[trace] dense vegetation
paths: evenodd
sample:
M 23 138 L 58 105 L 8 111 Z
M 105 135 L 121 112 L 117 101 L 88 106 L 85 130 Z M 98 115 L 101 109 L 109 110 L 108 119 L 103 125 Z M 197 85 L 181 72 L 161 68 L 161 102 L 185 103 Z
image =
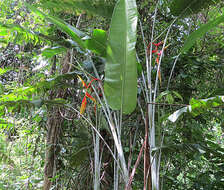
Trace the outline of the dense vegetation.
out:
M 196 190 L 224 190 L 224 38 L 223 34 L 224 22 L 224 2 L 217 0 L 107 0 L 0 0 L 0 164 L 0 189 L 35 189 L 54 190 L 52 189 L 99 190 L 140 190 L 179 190 L 183 189 Z

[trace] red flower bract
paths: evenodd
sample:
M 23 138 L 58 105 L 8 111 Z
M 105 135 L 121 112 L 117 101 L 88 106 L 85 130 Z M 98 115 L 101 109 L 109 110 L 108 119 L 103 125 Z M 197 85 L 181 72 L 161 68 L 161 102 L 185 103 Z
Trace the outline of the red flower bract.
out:
M 83 114 L 85 111 L 87 102 L 87 98 L 85 97 L 87 97 L 91 100 L 96 104 L 96 102 L 95 98 L 93 98 L 86 90 L 85 94 L 84 99 L 83 97 L 82 102 L 80 110 L 80 114 Z M 91 87 L 93 81 L 100 81 L 100 79 L 94 78 L 92 79 L 88 85 L 86 85 L 86 84 L 80 76 L 78 74 L 78 77 L 82 83 L 84 85 L 82 86 L 86 88 L 87 91 L 87 89 Z M 94 106 L 94 111 L 96 108 L 96 106 Z

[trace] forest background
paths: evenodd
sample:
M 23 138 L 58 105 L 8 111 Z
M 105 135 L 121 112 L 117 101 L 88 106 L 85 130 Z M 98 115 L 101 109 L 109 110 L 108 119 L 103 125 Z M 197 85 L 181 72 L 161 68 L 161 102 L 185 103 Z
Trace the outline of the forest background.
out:
M 187 189 L 220 190 L 224 189 L 224 76 L 224 2 L 217 0 L 161 0 L 155 1 L 145 0 L 28 0 L 0 0 L 0 152 L 0 189 L 37 189 L 117 190 L 137 190 L 141 189 L 148 190 L 154 189 L 175 190 Z

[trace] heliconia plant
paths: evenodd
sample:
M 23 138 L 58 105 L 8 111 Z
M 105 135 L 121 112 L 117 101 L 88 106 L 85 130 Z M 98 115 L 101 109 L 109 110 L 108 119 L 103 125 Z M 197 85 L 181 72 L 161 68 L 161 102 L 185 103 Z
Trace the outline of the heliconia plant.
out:
M 109 33 L 101 29 L 94 29 L 92 35 L 88 35 L 62 20 L 54 16 L 46 14 L 33 6 L 27 4 L 27 7 L 36 14 L 55 25 L 60 30 L 66 34 L 66 39 L 63 39 L 63 44 L 59 43 L 59 39 L 54 40 L 48 36 L 35 33 L 13 24 L 4 24 L 0 23 L 0 37 L 4 36 L 4 43 L 13 40 L 19 42 L 28 42 L 32 40 L 36 43 L 43 40 L 53 43 L 53 47 L 48 47 L 42 51 L 42 56 L 49 59 L 59 54 L 64 53 L 71 49 L 71 65 L 73 62 L 73 50 L 75 49 L 84 56 L 90 57 L 94 54 L 106 60 L 105 63 L 104 88 L 102 87 L 100 78 L 95 68 L 94 73 L 97 78 L 91 77 L 88 84 L 78 74 L 78 77 L 82 84 L 84 95 L 82 99 L 79 114 L 92 128 L 95 160 L 94 168 L 95 172 L 94 190 L 99 190 L 101 187 L 101 154 L 101 135 L 101 121 L 103 117 L 107 121 L 106 126 L 113 138 L 114 151 L 110 151 L 114 159 L 114 190 L 123 189 L 125 185 L 127 190 L 131 189 L 133 178 L 144 149 L 144 189 L 160 189 L 160 166 L 161 150 L 167 147 L 163 143 L 163 137 L 158 137 L 158 144 L 155 140 L 159 135 L 159 124 L 157 127 L 157 110 L 158 90 L 157 81 L 162 82 L 160 66 L 164 51 L 169 45 L 165 47 L 169 29 L 163 42 L 155 43 L 151 43 L 145 50 L 145 56 L 147 71 L 142 71 L 142 80 L 147 75 L 144 86 L 141 90 L 145 88 L 144 94 L 146 98 L 145 104 L 142 108 L 142 119 L 145 123 L 145 139 L 143 143 L 138 158 L 130 175 L 131 162 L 126 164 L 126 156 L 123 152 L 124 147 L 122 145 L 124 137 L 121 131 L 123 123 L 122 114 L 129 114 L 134 111 L 137 103 L 137 65 L 135 48 L 137 36 L 137 9 L 136 0 L 116 0 L 116 5 L 112 14 L 106 14 L 111 20 Z M 0 98 L 2 108 L 5 108 L 7 104 L 11 107 L 17 105 L 31 105 L 38 108 L 43 105 L 62 106 L 68 106 L 65 100 L 61 99 L 46 100 L 38 99 L 31 99 L 33 94 L 40 89 L 47 91 L 54 89 L 55 86 L 66 88 L 71 87 L 65 81 L 62 85 L 63 80 L 73 79 L 79 72 L 70 72 L 45 81 L 35 86 L 24 89 L 19 89 Z M 183 108 L 177 111 L 168 118 L 170 121 L 175 122 L 179 116 L 186 112 L 189 112 L 196 116 L 211 108 L 223 106 L 224 97 L 222 96 L 212 98 L 199 100 L 192 99 L 189 106 Z M 224 21 L 224 16 L 222 15 L 195 30 L 189 37 L 181 50 L 182 53 L 188 51 L 199 38 Z M 179 16 L 185 12 L 186 6 L 191 11 L 196 4 L 200 9 L 206 4 L 203 2 L 216 2 L 208 0 L 205 1 L 173 0 L 175 6 L 171 13 L 175 16 Z M 87 106 L 88 100 L 92 101 L 95 110 L 97 102 L 101 104 L 99 115 L 95 114 L 96 118 L 96 127 L 85 116 L 85 111 Z M 151 65 L 153 53 L 157 66 L 156 82 L 150 77 L 153 70 Z M 93 95 L 92 89 L 95 90 L 93 86 L 94 82 L 100 86 L 102 97 L 97 93 Z M 50 2 L 61 8 L 62 2 L 58 3 L 54 0 Z M 70 43 L 67 47 L 62 45 L 66 42 Z M 152 27 L 152 37 L 151 42 L 153 42 L 153 33 L 154 27 Z M 78 1 L 74 1 L 73 5 L 78 5 Z M 52 5 L 47 0 L 45 5 Z M 84 5 L 88 5 L 83 1 L 79 1 Z M 156 12 L 154 16 L 156 24 Z M 0 70 L 0 74 L 6 72 Z M 68 3 L 67 8 L 72 4 Z M 156 48 L 152 49 L 151 44 Z M 64 4 L 69 2 L 64 0 Z M 85 0 L 85 2 L 90 2 L 90 0 Z M 171 102 L 175 100 L 171 97 Z M 3 120 L 1 124 L 6 124 Z M 161 97 L 165 96 L 160 93 Z M 170 95 L 167 91 L 166 94 Z
M 157 48 L 163 44 L 163 42 L 158 42 L 160 43 L 152 43 L 156 48 L 152 50 L 152 54 L 157 54 L 156 61 L 157 65 L 159 65 L 159 61 L 161 53 L 161 50 L 157 50 L 159 49 Z M 160 68 L 158 72 L 158 77 L 160 81 L 160 85 L 162 82 L 161 73 Z M 147 52 L 149 55 L 150 44 L 150 42 L 147 48 Z M 164 48 L 164 51 L 166 48 L 168 47 Z

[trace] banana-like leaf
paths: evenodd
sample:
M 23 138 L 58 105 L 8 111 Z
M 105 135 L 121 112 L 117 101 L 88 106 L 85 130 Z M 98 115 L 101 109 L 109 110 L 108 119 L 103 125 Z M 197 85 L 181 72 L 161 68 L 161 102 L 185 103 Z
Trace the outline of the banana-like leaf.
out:
M 181 52 L 185 52 L 189 50 L 193 45 L 196 41 L 197 40 L 207 33 L 207 32 L 216 27 L 223 22 L 224 22 L 224 15 L 222 15 L 211 21 L 210 21 L 207 23 L 203 25 L 198 29 L 192 33 L 190 34 L 185 43 L 182 49 L 181 48 Z
M 174 122 L 184 113 L 188 112 L 192 114 L 194 116 L 198 116 L 198 115 L 203 113 L 210 109 L 215 107 L 224 106 L 224 96 L 215 96 L 217 97 L 213 97 L 206 99 L 197 100 L 192 98 L 190 102 L 190 105 L 186 107 L 184 107 L 176 111 L 171 115 L 167 118 L 171 121 Z
M 110 107 L 115 110 L 119 110 L 122 109 L 122 112 L 127 114 L 132 112 L 135 109 L 137 100 L 137 71 L 136 56 L 135 47 L 136 41 L 137 19 L 137 8 L 135 0 L 119 0 L 116 5 L 113 14 L 110 27 L 108 43 L 107 50 L 107 61 L 105 67 L 105 79 L 104 88 L 107 99 Z
M 85 50 L 85 46 L 84 43 L 81 38 L 83 33 L 74 27 L 70 25 L 62 20 L 54 16 L 48 15 L 47 15 L 34 7 L 26 3 L 26 6 L 32 11 L 39 16 L 43 18 L 44 18 L 50 22 L 54 24 L 61 30 L 71 37 L 83 50 Z

